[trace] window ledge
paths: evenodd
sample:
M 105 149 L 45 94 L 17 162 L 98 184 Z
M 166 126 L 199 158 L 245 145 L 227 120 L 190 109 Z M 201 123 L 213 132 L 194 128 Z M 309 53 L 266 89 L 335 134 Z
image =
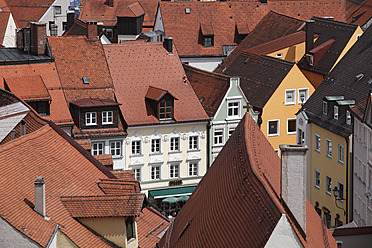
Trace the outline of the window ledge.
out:
M 320 153 L 320 150 L 315 150 L 317 149 L 313 150 L 318 153 Z
M 339 164 L 344 165 L 344 162 L 339 160 L 338 163 L 341 163 Z
M 181 151 L 169 151 L 168 154 L 174 154 L 181 153 Z
M 296 131 L 294 132 L 287 132 L 287 135 L 296 135 Z
M 266 136 L 271 137 L 279 136 L 279 134 L 269 134 Z
M 133 242 L 137 239 L 136 238 L 132 238 L 128 240 L 127 243 L 128 244 Z
M 213 147 L 223 147 L 225 145 L 222 143 L 220 144 L 213 144 Z
M 326 154 L 326 157 L 330 159 L 332 159 L 332 155 Z
M 224 120 L 228 121 L 232 121 L 239 120 L 242 118 L 239 116 L 229 116 Z
M 102 121 L 102 125 L 111 125 L 115 123 L 111 122 L 104 123 Z
M 315 188 L 319 190 L 320 190 L 320 186 L 314 185 Z
M 192 149 L 190 150 L 186 151 L 188 152 L 200 152 L 202 150 L 198 149 Z
M 296 103 L 292 102 L 290 103 L 285 103 L 285 106 L 294 105 L 296 105 Z
M 150 153 L 150 157 L 151 156 L 163 155 L 163 153 L 161 152 L 153 152 L 155 153 Z
M 326 194 L 330 196 L 331 196 L 331 192 L 326 191 Z
M 125 156 L 121 155 L 116 155 L 118 156 L 112 156 L 113 159 L 121 159 Z
M 132 157 L 143 157 L 143 154 L 131 154 L 129 157 L 131 158 Z
M 96 122 L 95 124 L 85 124 L 85 126 L 97 126 Z

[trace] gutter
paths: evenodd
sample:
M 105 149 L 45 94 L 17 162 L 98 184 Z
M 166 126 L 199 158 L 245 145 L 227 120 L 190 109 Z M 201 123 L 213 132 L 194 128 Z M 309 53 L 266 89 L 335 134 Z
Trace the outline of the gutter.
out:
M 53 234 L 52 235 L 46 247 L 47 248 L 49 248 L 51 245 L 54 239 L 55 238 L 60 225 L 61 224 L 57 224 Z

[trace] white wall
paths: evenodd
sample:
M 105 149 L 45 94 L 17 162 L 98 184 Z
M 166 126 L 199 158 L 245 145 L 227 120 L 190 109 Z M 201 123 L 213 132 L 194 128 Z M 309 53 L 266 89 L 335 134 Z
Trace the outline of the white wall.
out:
M 204 57 L 196 58 L 184 57 L 180 57 L 181 62 L 186 63 L 186 62 L 191 66 L 204 70 L 212 72 L 223 60 L 226 56 L 222 56 L 220 57 Z
M 58 36 L 60 36 L 64 33 L 62 22 L 67 22 L 67 14 L 68 8 L 70 4 L 70 0 L 55 0 L 51 7 L 44 13 L 44 15 L 40 18 L 39 22 L 46 23 L 47 25 L 47 36 L 50 36 L 49 23 L 49 21 L 55 21 L 55 23 L 58 27 Z M 55 15 L 54 10 L 54 6 L 61 6 L 61 14 L 59 15 Z
M 15 22 L 11 13 L 10 14 L 10 15 L 6 29 L 4 36 L 3 44 L 2 45 L 7 48 L 16 47 L 16 27 L 17 29 Z

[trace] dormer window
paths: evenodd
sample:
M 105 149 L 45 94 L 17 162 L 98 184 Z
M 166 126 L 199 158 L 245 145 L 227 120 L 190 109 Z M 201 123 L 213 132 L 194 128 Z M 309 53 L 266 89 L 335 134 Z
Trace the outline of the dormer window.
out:
M 109 124 L 113 124 L 113 111 L 103 111 L 102 114 L 102 124 L 105 125 Z
M 334 106 L 334 119 L 337 120 L 338 120 L 339 113 L 339 109 L 338 106 Z
M 178 100 L 174 96 L 169 93 L 168 91 L 150 86 L 146 95 L 146 100 L 151 106 L 155 116 L 161 121 L 166 120 L 172 120 L 174 116 L 174 100 Z
M 328 114 L 328 110 L 327 112 L 328 108 L 328 103 L 325 101 L 323 101 L 323 114 L 326 115 Z
M 213 47 L 214 45 L 214 36 L 213 27 L 211 23 L 203 22 L 202 21 L 200 29 L 201 35 L 202 40 L 201 40 L 203 48 L 204 47 Z
M 172 119 L 173 107 L 172 101 L 162 101 L 164 102 L 159 102 L 159 120 L 161 120 Z
M 96 125 L 97 123 L 96 112 L 86 112 L 85 116 L 86 124 L 87 126 L 92 125 Z
M 207 36 L 203 36 L 203 47 L 213 47 L 214 45 L 214 37 L 213 35 L 209 35 Z

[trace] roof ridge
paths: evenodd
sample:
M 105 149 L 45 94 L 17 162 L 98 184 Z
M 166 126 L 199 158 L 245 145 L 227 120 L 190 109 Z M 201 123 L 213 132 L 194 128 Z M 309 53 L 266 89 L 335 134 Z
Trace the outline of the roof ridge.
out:
M 188 67 L 189 69 L 200 73 L 204 75 L 218 77 L 226 79 L 229 79 L 229 81 L 231 77 L 226 75 L 214 72 L 207 71 L 199 68 L 194 67 L 184 63 L 181 64 L 185 67 Z
M 335 19 L 320 17 L 314 16 L 310 19 L 320 22 L 325 22 L 330 23 L 335 25 L 339 25 L 351 28 L 355 28 L 355 30 L 358 26 L 358 25 L 350 23 L 338 21 L 334 20 Z
M 269 13 L 273 13 L 277 15 L 279 15 L 285 17 L 289 19 L 291 19 L 304 22 L 305 21 L 297 18 L 296 18 L 283 14 L 276 12 L 272 10 L 270 10 Z
M 85 199 L 92 198 L 90 199 L 103 198 L 114 198 L 121 197 L 138 196 L 142 196 L 145 194 L 141 193 L 134 193 L 130 194 L 126 194 L 114 195 L 110 194 L 96 195 L 90 195 L 72 196 L 59 196 L 60 199 L 71 199 L 69 200 L 78 199 Z

